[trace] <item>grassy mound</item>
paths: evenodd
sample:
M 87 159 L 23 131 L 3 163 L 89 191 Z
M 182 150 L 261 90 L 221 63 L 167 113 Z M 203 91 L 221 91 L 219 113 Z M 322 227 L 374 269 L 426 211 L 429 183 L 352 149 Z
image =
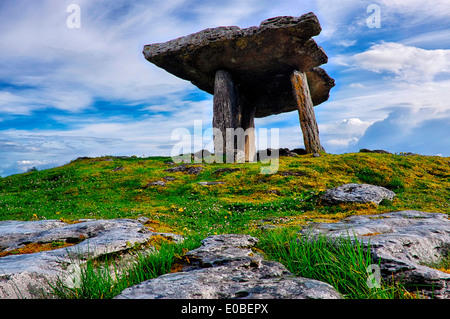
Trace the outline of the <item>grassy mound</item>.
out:
M 260 173 L 260 168 L 268 164 L 256 163 L 234 164 L 204 164 L 199 174 L 189 174 L 185 172 L 168 172 L 164 170 L 174 167 L 168 157 L 132 158 L 105 157 L 79 159 L 61 167 L 15 175 L 0 179 L 0 220 L 10 220 L 63 219 L 67 221 L 83 218 L 136 218 L 142 216 L 149 217 L 148 226 L 160 231 L 170 231 L 178 233 L 201 232 L 206 234 L 240 232 L 248 232 L 262 222 L 278 225 L 292 226 L 304 224 L 310 221 L 333 221 L 354 214 L 369 214 L 408 209 L 448 213 L 450 209 L 450 159 L 439 157 L 411 156 L 360 153 L 339 155 L 326 154 L 318 158 L 310 156 L 281 157 L 278 172 L 270 175 Z M 384 186 L 398 194 L 392 202 L 383 202 L 380 206 L 349 204 L 330 206 L 320 201 L 320 194 L 328 188 L 335 187 L 349 182 L 366 183 Z M 219 181 L 225 184 L 204 186 L 196 183 Z M 166 181 L 165 186 L 148 185 L 156 181 Z
M 245 233 L 261 238 L 259 247 L 268 257 L 283 262 L 294 274 L 307 276 L 293 265 L 299 265 L 299 259 L 308 248 L 299 246 L 286 248 L 285 243 L 292 242 L 298 228 L 310 222 L 333 222 L 351 215 L 360 214 L 374 214 L 411 209 L 429 212 L 450 213 L 450 158 L 368 153 L 338 155 L 325 154 L 317 158 L 309 155 L 293 157 L 281 157 L 278 171 L 274 174 L 260 174 L 260 168 L 269 164 L 257 163 L 231 164 L 188 164 L 200 168 L 187 171 L 173 172 L 165 170 L 176 167 L 168 157 L 126 158 L 107 156 L 99 158 L 80 158 L 60 167 L 41 171 L 33 171 L 0 179 L 0 220 L 14 220 L 62 219 L 68 223 L 82 218 L 106 219 L 147 217 L 146 226 L 155 231 L 177 233 L 198 240 L 209 235 L 224 233 Z M 333 206 L 321 201 L 320 196 L 326 189 L 353 182 L 384 186 L 397 194 L 393 201 L 384 201 L 378 206 L 371 204 L 342 204 Z M 383 287 L 379 294 L 364 288 L 366 274 L 355 276 L 355 281 L 343 280 L 337 272 L 332 278 L 338 284 L 337 289 L 350 298 L 398 298 L 406 296 L 399 286 Z M 312 260 L 323 253 L 312 255 L 302 262 L 306 265 L 308 260 L 315 265 L 309 267 L 318 273 L 308 275 L 326 281 L 317 264 L 328 264 Z M 368 264 L 369 260 L 356 262 L 355 267 Z M 200 185 L 199 182 L 223 182 L 213 185 Z M 326 253 L 333 258 L 338 258 L 336 252 Z M 99 296 L 105 296 L 104 292 L 98 292 Z M 174 265 L 167 264 L 167 270 Z M 153 182 L 165 182 L 154 185 Z M 283 226 L 272 231 L 277 226 Z

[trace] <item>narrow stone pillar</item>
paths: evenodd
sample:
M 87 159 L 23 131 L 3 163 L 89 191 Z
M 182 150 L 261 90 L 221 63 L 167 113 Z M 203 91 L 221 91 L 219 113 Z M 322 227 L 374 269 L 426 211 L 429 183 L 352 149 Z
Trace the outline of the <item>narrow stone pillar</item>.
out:
M 255 126 L 254 120 L 255 116 L 255 108 L 247 109 L 249 108 L 242 107 L 243 111 L 242 112 L 242 118 L 241 125 L 245 132 L 245 161 L 252 162 L 256 161 L 256 149 Z
M 214 89 L 213 108 L 213 119 L 214 139 L 214 151 L 218 156 L 226 154 L 227 139 L 226 136 L 227 129 L 235 129 L 240 126 L 241 113 L 237 88 L 234 83 L 231 75 L 228 71 L 222 70 L 217 70 L 215 77 Z M 233 150 L 235 149 L 233 140 Z M 217 133 L 216 129 L 221 130 Z M 222 136 L 217 136 L 218 133 Z
M 318 126 L 316 120 L 307 80 L 306 74 L 295 70 L 291 77 L 291 81 L 293 89 L 293 93 L 297 103 L 299 114 L 300 125 L 303 133 L 304 145 L 307 153 L 319 153 L 320 151 L 324 151 L 320 143 Z

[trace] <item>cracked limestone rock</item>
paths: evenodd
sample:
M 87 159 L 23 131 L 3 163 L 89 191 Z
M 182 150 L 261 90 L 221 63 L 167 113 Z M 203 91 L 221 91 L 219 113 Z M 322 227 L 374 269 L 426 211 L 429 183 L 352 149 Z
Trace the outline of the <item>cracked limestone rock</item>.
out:
M 66 284 L 73 285 L 79 275 L 80 266 L 86 262 L 88 258 L 96 258 L 112 253 L 125 252 L 137 244 L 147 243 L 154 235 L 160 235 L 177 240 L 181 240 L 180 235 L 157 233 L 152 232 L 138 221 L 130 219 L 117 219 L 113 220 L 84 220 L 78 223 L 70 224 L 57 220 L 31 221 L 0 221 L 0 251 L 7 252 L 24 246 L 30 243 L 38 243 L 42 244 L 56 242 L 74 243 L 73 246 L 28 254 L 14 255 L 8 255 L 0 258 L 0 299 L 14 299 L 18 298 L 33 299 L 52 298 L 49 283 L 53 283 L 59 278 L 65 280 Z M 152 246 L 147 249 L 152 252 Z
M 332 287 L 328 284 L 315 280 L 293 276 L 284 266 L 277 262 L 264 260 L 262 256 L 253 252 L 251 248 L 257 243 L 258 239 L 247 235 L 226 234 L 207 237 L 202 242 L 202 246 L 187 253 L 186 256 L 190 263 L 185 263 L 181 272 L 167 274 L 126 289 L 116 298 L 121 299 L 226 299 L 234 298 L 257 299 L 340 299 L 343 297 Z
M 436 298 L 450 298 L 450 274 L 426 266 L 438 262 L 450 254 L 450 220 L 446 214 L 422 212 L 410 210 L 366 216 L 352 216 L 335 223 L 315 223 L 303 229 L 301 233 L 312 235 L 323 234 L 334 237 L 348 236 L 352 239 L 357 239 L 361 241 L 366 249 L 371 249 L 375 265 L 380 263 L 381 276 L 386 280 L 393 278 L 401 280 L 410 291 L 414 293 L 418 291 L 425 296 Z
M 371 202 L 377 205 L 384 199 L 391 200 L 395 197 L 395 193 L 383 187 L 367 184 L 362 184 L 350 183 L 352 184 L 347 184 L 334 188 L 328 190 L 322 195 L 322 199 L 332 204 L 337 204 L 342 202 L 346 202 L 365 203 Z

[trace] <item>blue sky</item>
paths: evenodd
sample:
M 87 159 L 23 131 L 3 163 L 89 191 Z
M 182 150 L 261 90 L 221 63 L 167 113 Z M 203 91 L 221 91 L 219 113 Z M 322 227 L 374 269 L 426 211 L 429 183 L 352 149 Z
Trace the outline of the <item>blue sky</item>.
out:
M 283 15 L 299 16 L 312 10 L 318 17 L 324 31 L 314 39 L 324 48 L 329 58 L 328 64 L 322 66 L 337 81 L 329 100 L 315 108 L 322 143 L 328 152 L 337 154 L 357 151 L 361 148 L 384 149 L 393 152 L 412 152 L 428 155 L 450 156 L 450 2 L 446 0 L 419 1 L 415 0 L 303 0 L 213 0 L 206 1 L 172 0 L 95 1 L 81 0 L 1 0 L 0 5 L 0 176 L 23 172 L 32 167 L 43 169 L 64 164 L 80 156 L 125 155 L 149 156 L 168 155 L 177 141 L 171 140 L 171 133 L 178 128 L 193 129 L 195 120 L 202 121 L 204 131 L 210 129 L 212 120 L 212 96 L 199 90 L 188 82 L 177 78 L 146 61 L 141 52 L 145 44 L 165 41 L 210 27 L 225 25 L 253 26 L 268 18 Z M 256 120 L 256 128 L 280 128 L 280 147 L 303 147 L 303 142 L 297 112 L 292 112 Z M 81 28 L 68 28 L 66 22 L 70 14 L 66 10 L 71 3 L 79 5 L 81 12 Z M 372 3 L 380 7 L 381 28 L 368 28 L 367 19 L 372 13 L 366 10 Z M 194 145 L 196 150 L 211 144 L 206 139 L 203 145 Z

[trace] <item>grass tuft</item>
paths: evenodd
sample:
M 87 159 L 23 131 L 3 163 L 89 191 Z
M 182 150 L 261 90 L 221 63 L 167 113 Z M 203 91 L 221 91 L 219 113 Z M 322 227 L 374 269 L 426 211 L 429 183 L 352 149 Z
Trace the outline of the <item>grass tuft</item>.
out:
M 367 282 L 369 275 L 366 268 L 374 263 L 369 249 L 365 250 L 359 241 L 349 237 L 331 238 L 324 235 L 314 236 L 302 236 L 289 229 L 273 230 L 262 238 L 258 246 L 270 259 L 280 262 L 286 266 L 294 275 L 318 280 L 329 283 L 347 299 L 391 299 L 408 298 L 409 295 L 400 283 L 388 284 L 380 282 L 380 287 L 370 288 Z
M 52 294 L 57 297 L 63 299 L 110 299 L 121 293 L 126 288 L 173 271 L 172 267 L 175 263 L 183 258 L 184 252 L 195 248 L 200 245 L 200 238 L 195 236 L 186 239 L 181 243 L 177 244 L 169 241 L 160 241 L 159 245 L 159 250 L 153 253 L 145 254 L 138 252 L 133 264 L 124 268 L 118 266 L 114 259 L 95 260 L 89 259 L 80 269 L 78 276 L 74 277 L 73 282 L 68 284 L 64 278 L 58 278 L 55 284 L 51 285 Z

